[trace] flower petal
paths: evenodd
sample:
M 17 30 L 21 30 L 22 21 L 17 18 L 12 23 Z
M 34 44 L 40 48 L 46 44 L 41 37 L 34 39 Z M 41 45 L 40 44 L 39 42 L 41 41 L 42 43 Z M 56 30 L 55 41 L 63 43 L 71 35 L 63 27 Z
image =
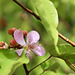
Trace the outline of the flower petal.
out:
M 16 50 L 15 51 L 19 56 L 21 56 L 23 49 L 24 48 Z
M 28 60 L 31 60 L 33 56 L 33 52 L 30 50 L 26 51 L 25 52 L 26 56 L 30 59 Z
M 22 31 L 18 30 L 15 30 L 14 33 L 14 37 L 17 43 L 23 46 L 25 46 L 25 42 Z
M 39 33 L 35 31 L 32 31 L 28 33 L 27 36 L 27 43 L 33 44 L 31 43 L 37 43 L 40 38 L 40 37 Z
M 32 48 L 33 52 L 35 52 L 36 55 L 43 56 L 45 54 L 45 50 L 42 46 L 38 44 L 37 46 L 36 44 L 34 49 L 33 50 Z

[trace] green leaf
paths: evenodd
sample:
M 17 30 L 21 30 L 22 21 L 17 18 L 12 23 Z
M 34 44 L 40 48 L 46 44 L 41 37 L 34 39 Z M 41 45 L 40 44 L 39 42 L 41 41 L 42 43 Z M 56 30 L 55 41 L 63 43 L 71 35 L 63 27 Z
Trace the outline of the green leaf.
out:
M 61 45 L 60 47 L 59 45 L 60 55 L 54 54 L 54 56 L 60 58 L 64 60 L 71 69 L 75 71 L 75 47 L 68 45 Z
M 40 75 L 66 75 L 64 72 L 63 74 L 60 72 L 56 72 L 58 73 L 51 71 L 46 71 L 42 74 Z
M 61 54 L 75 54 L 75 47 L 74 47 L 70 45 L 63 45 L 63 44 L 59 46 L 60 55 Z
M 32 0 L 34 2 L 36 3 L 35 4 L 34 4 L 39 15 L 42 21 L 42 18 L 46 20 L 45 21 L 49 22 L 51 24 L 56 27 L 58 26 L 58 16 L 57 11 L 54 6 L 52 2 L 48 0 L 43 0 L 45 1 L 41 0 L 36 0 L 37 1 L 35 2 L 35 0 Z M 39 8 L 38 6 L 39 4 Z
M 26 75 L 25 72 L 24 67 L 23 69 L 23 65 L 22 65 L 18 67 L 13 74 L 16 75 Z
M 31 71 L 29 75 L 40 75 L 43 71 L 41 67 L 39 65 L 38 67 Z
M 26 64 L 30 61 L 29 60 L 25 55 L 23 52 L 23 55 L 20 57 L 18 57 L 18 56 L 14 50 L 11 50 L 4 49 L 0 50 L 0 75 L 11 75 L 15 70 L 15 69 L 24 63 Z
M 70 69 L 66 63 L 65 64 L 64 60 L 54 57 L 51 58 L 45 62 L 46 63 L 41 65 L 42 69 L 46 71 L 50 71 L 57 72 L 59 69 L 60 67 L 62 71 L 66 72 L 66 73 L 70 71 Z
M 75 71 L 75 54 L 65 54 L 56 56 L 57 57 L 63 59 L 72 70 Z
M 74 47 L 70 45 L 69 45 L 62 44 L 58 46 L 59 48 L 60 55 L 65 54 L 75 54 L 75 47 Z M 55 56 L 59 55 L 57 54 L 52 50 L 50 53 Z M 49 46 L 47 49 L 50 48 Z
M 49 71 L 47 70 L 51 71 L 49 70 L 56 72 L 57 68 L 58 70 L 59 64 L 58 63 L 54 63 L 54 64 L 50 66 L 50 67 L 45 70 Z
M 40 57 L 41 56 L 33 56 L 33 58 L 27 65 L 27 67 L 29 70 L 33 68 L 47 59 L 50 55 L 47 51 L 44 56 Z M 34 63 L 34 64 L 33 65 L 33 63 Z
M 52 65 L 56 63 L 56 62 L 52 56 L 51 58 L 42 64 L 41 65 L 42 69 L 44 70 L 49 69 Z M 51 69 L 50 68 L 50 70 L 51 70 Z
M 27 65 L 28 70 L 30 70 L 36 66 L 39 65 L 39 66 L 31 71 L 29 75 L 40 75 L 43 71 L 43 69 L 39 64 L 46 60 L 50 55 L 47 51 L 46 54 L 43 56 L 42 57 L 38 56 L 33 56 L 33 58 Z
M 32 1 L 34 6 L 38 14 L 41 19 L 41 21 L 43 24 L 43 25 L 48 33 L 49 36 L 47 36 L 51 38 L 51 36 L 54 43 L 55 48 L 57 51 L 57 53 L 59 53 L 58 46 L 57 48 L 58 36 L 58 32 L 56 28 L 58 24 L 58 15 L 56 10 L 52 2 L 48 0 L 35 0 L 37 1 L 33 0 Z

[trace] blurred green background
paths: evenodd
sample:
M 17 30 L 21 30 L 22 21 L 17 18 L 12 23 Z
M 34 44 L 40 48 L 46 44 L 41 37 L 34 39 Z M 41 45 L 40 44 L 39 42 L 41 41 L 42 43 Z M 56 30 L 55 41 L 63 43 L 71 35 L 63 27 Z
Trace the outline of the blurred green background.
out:
M 14 2 L 12 1 L 14 0 L 0 0 L 0 41 L 3 41 L 9 44 L 9 43 L 12 38 L 12 36 L 8 35 L 8 29 L 14 28 L 14 27 L 18 29 L 26 30 L 28 32 L 32 30 L 34 30 L 38 31 L 41 37 L 40 39 L 40 43 L 44 46 L 48 45 L 46 44 L 50 45 L 52 44 L 49 40 L 49 36 L 48 38 L 47 33 L 45 29 L 41 23 L 37 19 L 27 12 L 25 11 Z M 75 0 L 51 0 L 54 4 L 58 12 L 59 18 L 59 24 L 58 28 L 57 28 L 60 33 L 61 33 L 66 37 L 74 42 L 75 42 Z M 65 67 L 60 64 L 61 68 L 59 71 L 59 74 L 55 74 L 53 75 L 74 75 L 74 73 L 71 73 L 74 71 L 71 71 L 71 69 L 64 63 Z M 27 7 L 32 10 L 33 6 L 31 4 L 28 0 L 17 0 L 21 3 Z M 61 44 L 68 44 L 60 38 L 59 37 L 58 45 Z M 38 64 L 39 62 L 35 61 L 33 62 L 32 60 L 31 63 L 28 64 L 33 66 L 32 62 L 33 64 L 34 63 Z M 46 54 L 44 58 L 43 56 L 42 59 L 40 62 L 41 62 L 42 60 L 47 58 L 50 55 Z M 32 66 L 28 66 L 30 70 L 31 67 Z M 32 72 L 34 73 L 32 74 L 38 74 L 36 73 Z M 51 71 L 51 74 L 54 74 L 52 72 Z M 49 65 L 48 63 L 45 64 Z M 18 71 L 17 69 L 16 74 Z M 35 60 L 35 58 L 32 59 Z M 50 59 L 49 61 L 51 62 Z M 67 68 L 66 70 L 66 67 L 67 66 Z M 38 56 L 37 58 L 39 58 Z M 59 60 L 57 61 L 59 62 Z M 63 61 L 60 62 L 61 63 Z M 35 67 L 35 64 L 34 65 Z M 60 73 L 61 71 L 61 74 Z

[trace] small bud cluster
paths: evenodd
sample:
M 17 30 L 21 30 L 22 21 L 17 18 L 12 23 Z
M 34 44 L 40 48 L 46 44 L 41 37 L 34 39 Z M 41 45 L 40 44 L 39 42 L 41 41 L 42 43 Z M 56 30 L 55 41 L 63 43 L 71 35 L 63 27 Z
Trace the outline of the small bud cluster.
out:
M 8 29 L 8 34 L 13 36 L 14 38 L 14 31 L 18 29 L 15 28 L 11 28 L 13 29 Z M 20 46 L 16 43 L 15 39 L 11 39 L 10 44 L 12 47 Z M 23 31 L 19 29 L 21 31 L 22 31 L 24 37 L 25 39 L 27 35 L 27 31 Z

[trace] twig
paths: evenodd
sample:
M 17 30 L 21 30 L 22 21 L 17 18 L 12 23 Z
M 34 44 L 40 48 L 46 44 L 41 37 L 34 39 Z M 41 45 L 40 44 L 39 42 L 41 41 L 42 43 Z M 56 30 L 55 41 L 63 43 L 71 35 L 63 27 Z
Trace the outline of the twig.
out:
M 16 48 L 20 49 L 24 47 L 18 44 L 15 46 L 11 46 L 7 47 L 10 49 L 11 48 Z
M 23 64 L 24 69 L 26 73 L 26 75 L 29 75 L 29 71 L 27 69 L 26 64 Z
M 63 34 L 58 33 L 59 37 L 60 37 L 64 40 L 70 44 L 75 47 L 75 43 L 70 40 L 62 35 Z
M 37 15 L 32 11 L 21 4 L 17 1 L 16 0 L 12 0 L 25 10 L 31 14 L 39 20 L 41 20 L 38 15 Z
M 36 66 L 29 71 L 30 72 L 34 69 L 40 65 L 45 62 L 53 56 L 51 54 L 47 59 Z
M 25 10 L 31 14 L 36 18 L 41 21 L 40 17 L 32 11 L 21 4 L 17 1 L 16 0 L 12 0 Z M 61 33 L 58 33 L 58 36 L 70 44 L 74 47 L 75 47 L 75 43 L 70 40 L 62 35 Z

